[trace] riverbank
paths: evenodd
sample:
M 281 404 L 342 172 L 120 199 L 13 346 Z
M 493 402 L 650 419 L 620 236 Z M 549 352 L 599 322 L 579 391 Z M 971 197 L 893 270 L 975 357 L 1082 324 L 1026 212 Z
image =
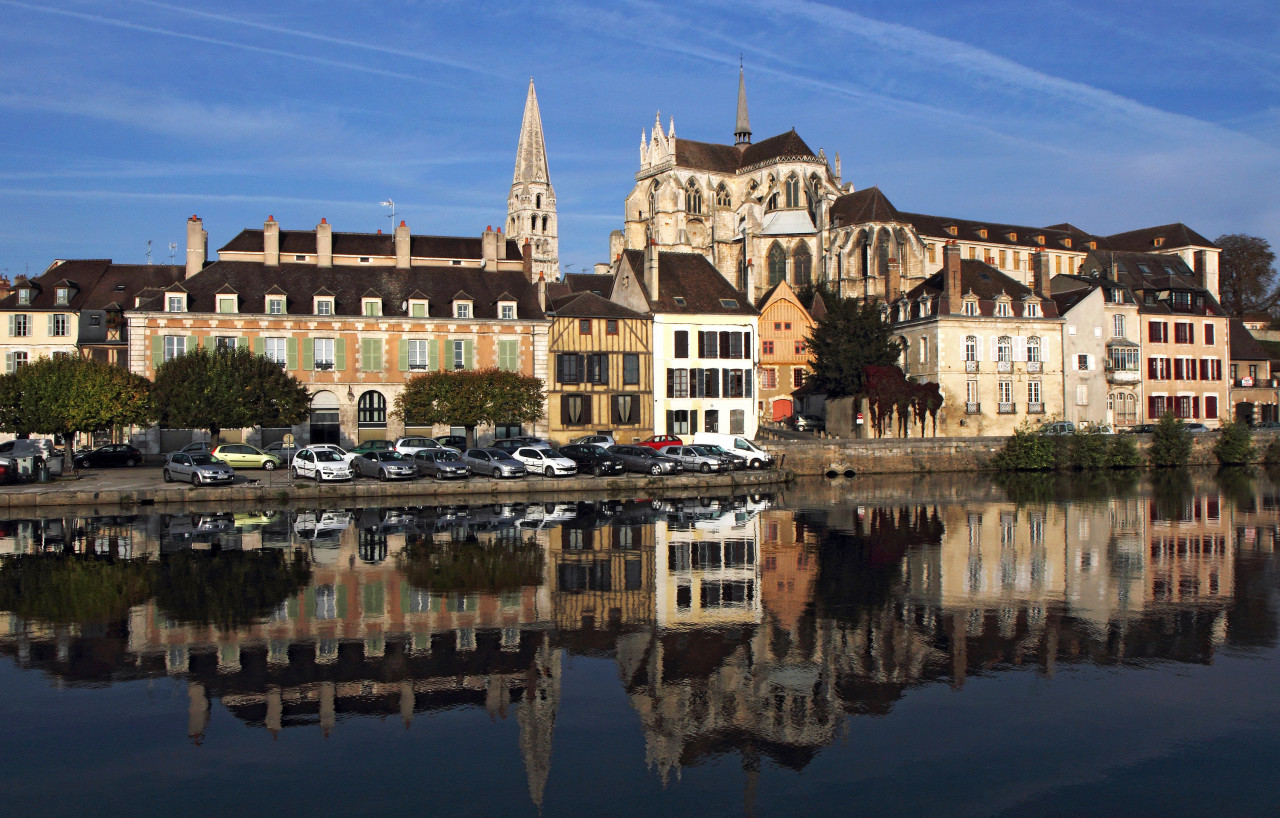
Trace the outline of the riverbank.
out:
M 296 501 L 323 504 L 413 505 L 438 501 L 446 503 L 482 503 L 527 498 L 539 500 L 587 496 L 604 499 L 630 499 L 689 494 L 704 487 L 731 492 L 783 485 L 795 477 L 791 471 L 782 469 L 752 470 L 715 475 L 687 474 L 676 476 L 625 475 L 614 477 L 583 476 L 551 478 L 537 476 L 503 480 L 477 476 L 463 481 L 417 480 L 385 483 L 368 480 L 324 484 L 292 479 L 287 471 L 242 472 L 234 485 L 195 488 L 186 484 L 164 484 L 160 468 L 141 467 L 84 471 L 78 478 L 67 477 L 50 482 L 6 486 L 0 494 L 0 512 L 56 509 L 77 506 L 134 508 L 198 503 L 231 506 L 258 506 Z

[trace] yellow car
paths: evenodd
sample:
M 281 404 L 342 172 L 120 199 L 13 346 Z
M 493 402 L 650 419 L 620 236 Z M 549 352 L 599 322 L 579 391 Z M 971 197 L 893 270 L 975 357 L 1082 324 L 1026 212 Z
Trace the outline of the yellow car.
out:
M 281 458 L 250 445 L 244 444 L 223 444 L 216 447 L 212 450 L 212 455 L 233 468 L 261 468 L 265 470 L 274 470 L 283 464 Z

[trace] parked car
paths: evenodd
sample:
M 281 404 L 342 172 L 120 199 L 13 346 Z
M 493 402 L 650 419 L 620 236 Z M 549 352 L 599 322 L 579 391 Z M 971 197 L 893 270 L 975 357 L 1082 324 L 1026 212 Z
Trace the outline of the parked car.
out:
M 694 434 L 693 445 L 716 445 L 726 450 L 745 458 L 749 467 L 755 469 L 765 468 L 773 464 L 773 456 L 742 436 L 721 433 L 702 432 Z
M 172 482 L 176 480 L 185 480 L 196 486 L 216 484 L 228 484 L 234 481 L 235 474 L 234 470 L 211 454 L 177 452 L 170 455 L 164 467 L 162 475 L 165 482 Z
M 132 445 L 126 444 L 108 444 L 108 445 L 74 455 L 74 464 L 76 468 L 95 468 L 119 466 L 126 466 L 133 467 L 141 464 L 143 460 L 142 453 Z
M 789 420 L 789 425 L 797 431 L 818 431 L 825 430 L 825 420 L 814 415 L 800 414 L 792 416 Z
M 656 450 L 668 445 L 682 445 L 684 442 L 680 437 L 672 435 L 654 435 L 633 445 L 647 447 Z
M 611 447 L 609 451 L 623 461 L 624 469 L 629 472 L 646 473 L 655 475 L 680 473 L 684 470 L 679 461 L 661 454 L 653 448 L 638 444 L 632 445 L 618 445 Z
M 272 454 L 280 458 L 284 465 L 289 465 L 300 449 L 296 444 L 286 444 L 281 441 L 276 441 L 266 446 L 264 449 L 267 453 Z
M 509 453 L 513 452 L 522 447 L 527 447 L 549 449 L 553 448 L 552 444 L 548 441 L 533 437 L 521 436 L 496 440 L 491 444 L 491 448 L 495 448 Z
M 352 459 L 351 464 L 357 474 L 361 476 L 375 477 L 384 481 L 395 479 L 412 479 L 417 476 L 417 470 L 412 460 L 399 452 L 387 449 L 364 452 Z
M 726 463 L 730 470 L 742 470 L 748 468 L 748 461 L 746 457 L 729 451 L 717 445 L 709 444 L 698 444 L 693 447 L 701 453 L 721 457 Z
M 1255 430 L 1273 430 L 1280 429 L 1280 421 L 1276 421 L 1256 421 L 1250 427 Z
M 546 449 L 530 446 L 523 446 L 511 453 L 514 458 L 524 464 L 527 472 L 541 474 L 548 477 L 573 475 L 577 473 L 577 463 L 571 459 L 550 448 Z
M 265 470 L 273 470 L 283 465 L 283 460 L 279 457 L 247 444 L 223 444 L 215 447 L 212 451 L 214 457 L 235 468 L 261 468 Z
M 425 449 L 417 451 L 412 457 L 413 462 L 419 476 L 427 476 L 439 479 L 466 479 L 470 473 L 459 454 L 450 448 L 443 448 L 436 449 Z
M 213 445 L 207 441 L 190 443 L 178 450 L 178 452 L 190 454 L 197 453 L 203 453 L 208 454 L 212 452 Z
M 622 460 L 611 453 L 606 449 L 594 444 L 570 444 L 559 449 L 560 453 L 576 463 L 579 473 L 589 472 L 596 476 L 602 476 L 608 474 L 620 474 L 624 472 L 624 465 Z
M 1127 428 L 1124 432 L 1132 434 L 1150 434 L 1154 432 L 1156 424 L 1144 423 L 1142 424 L 1136 424 Z
M 302 448 L 294 457 L 291 466 L 291 474 L 295 479 L 308 478 L 320 482 L 327 481 L 350 480 L 354 478 L 354 471 L 345 458 L 346 452 L 338 447 L 324 444 Z
M 597 433 L 578 437 L 571 440 L 569 444 L 576 445 L 590 445 L 605 448 L 618 444 L 612 433 Z
M 1041 425 L 1037 431 L 1042 435 L 1058 436 L 1059 435 L 1070 435 L 1075 434 L 1076 430 L 1075 423 L 1068 421 L 1056 421 Z
M 43 438 L 28 438 L 12 440 L 0 444 L 0 455 L 10 455 L 17 449 L 27 448 L 37 450 L 46 461 L 57 455 L 61 456 L 61 451 L 57 449 L 51 439 Z
M 460 453 L 466 450 L 467 446 L 467 441 L 465 435 L 442 435 L 434 438 L 440 445 L 447 448 L 451 448 Z
M 500 449 L 490 447 L 468 449 L 463 455 L 463 462 L 473 474 L 487 475 L 495 478 L 506 477 L 523 477 L 527 472 L 525 466 L 508 453 Z
M 424 450 L 441 450 L 446 448 L 433 438 L 421 436 L 408 436 L 397 438 L 391 448 L 411 458 L 416 452 Z
M 730 469 L 722 458 L 708 454 L 700 453 L 692 445 L 668 445 L 658 450 L 660 454 L 675 459 L 680 462 L 685 471 L 697 471 L 703 473 L 718 472 Z
M 348 455 L 352 455 L 358 457 L 370 452 L 391 450 L 395 447 L 393 441 L 384 439 L 379 439 L 365 441 L 347 451 Z M 352 458 L 348 458 L 349 462 Z
M 1184 424 L 1184 428 L 1188 433 L 1197 434 L 1206 433 L 1212 431 L 1209 427 L 1202 423 L 1196 422 L 1189 422 Z

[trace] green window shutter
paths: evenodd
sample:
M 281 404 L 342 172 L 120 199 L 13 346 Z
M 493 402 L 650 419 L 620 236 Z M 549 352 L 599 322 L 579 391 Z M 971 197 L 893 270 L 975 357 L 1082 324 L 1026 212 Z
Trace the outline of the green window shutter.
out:
M 287 600 L 286 610 L 287 616 L 290 621 L 297 621 L 299 617 L 299 603 L 298 598 L 295 594 Z
M 335 369 L 338 371 L 345 371 L 346 367 L 346 340 L 343 338 L 337 338 L 334 343 L 335 349 Z
M 347 586 L 344 584 L 337 587 L 337 610 L 338 618 L 345 619 L 347 615 Z
M 160 335 L 153 335 L 151 339 L 153 366 L 158 368 L 163 362 L 164 337 Z
M 505 371 L 516 371 L 518 368 L 518 341 L 514 340 L 500 340 L 498 343 L 498 369 Z
M 298 367 L 298 349 L 297 338 L 290 336 L 287 340 L 287 366 L 289 370 L 296 370 Z
M 463 341 L 463 357 L 464 369 L 474 369 L 474 340 L 469 339 Z
M 261 356 L 265 354 L 265 339 L 260 336 L 254 338 L 253 343 L 253 351 L 255 355 Z
M 361 340 L 361 370 L 379 373 L 382 369 L 382 352 L 383 340 L 378 338 L 366 338 Z
M 409 362 L 409 341 L 402 338 L 399 342 L 399 370 L 404 371 L 408 370 Z
M 438 339 L 432 339 L 428 340 L 428 371 L 440 371 L 439 344 Z
M 402 578 L 399 583 L 400 597 L 400 608 L 402 614 L 408 614 L 410 606 L 410 584 Z
M 308 617 L 311 619 L 316 619 L 315 594 L 315 588 L 312 584 L 305 589 L 304 596 L 304 609 Z
M 314 339 L 310 338 L 303 338 L 303 370 L 314 370 Z
M 247 348 L 248 344 L 248 338 L 243 336 L 239 336 L 236 341 L 236 348 Z

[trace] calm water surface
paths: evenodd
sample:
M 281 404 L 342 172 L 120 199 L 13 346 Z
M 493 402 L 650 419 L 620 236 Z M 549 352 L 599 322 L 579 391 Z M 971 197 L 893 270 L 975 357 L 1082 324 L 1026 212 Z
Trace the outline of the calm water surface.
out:
M 1204 473 L 1160 478 L 1021 478 L 1001 485 L 966 476 L 801 482 L 776 495 L 471 507 L 210 509 L 173 514 L 111 514 L 0 521 L 0 782 L 7 814 L 185 814 L 696 815 L 1274 814 L 1280 731 L 1276 541 L 1280 487 L 1266 475 Z

